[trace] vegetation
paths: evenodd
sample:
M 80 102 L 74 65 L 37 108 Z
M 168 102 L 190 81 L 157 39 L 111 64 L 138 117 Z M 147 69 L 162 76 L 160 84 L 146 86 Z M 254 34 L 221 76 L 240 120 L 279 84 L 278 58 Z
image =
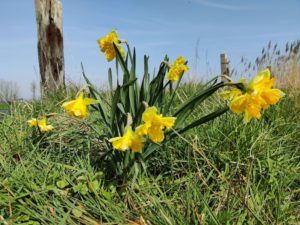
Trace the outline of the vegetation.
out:
M 242 124 L 242 119 L 228 113 L 210 123 L 196 129 L 160 148 L 150 160 L 148 176 L 144 176 L 124 187 L 117 185 L 114 180 L 105 179 L 102 171 L 98 169 L 101 162 L 97 160 L 102 147 L 101 140 L 96 138 L 95 129 L 100 131 L 101 127 L 95 127 L 92 118 L 84 122 L 68 118 L 68 128 L 63 128 L 54 135 L 47 134 L 38 139 L 31 139 L 31 130 L 25 122 L 41 110 L 61 112 L 57 104 L 60 99 L 49 99 L 30 104 L 25 103 L 17 104 L 11 115 L 5 117 L 0 127 L 1 142 L 0 147 L 0 221 L 5 224 L 80 224 L 144 224 L 176 224 L 261 224 L 296 224 L 299 211 L 299 173 L 300 169 L 299 156 L 300 111 L 299 96 L 287 95 L 280 104 L 271 108 L 260 121 L 253 121 L 246 125 Z M 217 98 L 209 102 L 193 116 L 198 117 L 202 115 L 219 100 Z M 189 84 L 180 89 L 182 96 L 200 87 L 194 84 Z M 57 128 L 66 118 L 47 119 Z M 291 111 L 285 110 L 294 107 Z
M 5 103 L 0 103 L 0 110 L 8 110 L 9 108 L 9 104 Z
M 85 117 L 86 104 L 92 101 L 78 98 L 74 101 L 81 102 L 79 109 L 69 102 L 64 92 L 33 102 L 14 103 L 10 114 L 2 119 L 0 127 L 0 224 L 129 224 L 134 225 L 157 224 L 297 224 L 299 220 L 300 188 L 299 184 L 300 160 L 300 124 L 300 94 L 298 89 L 282 83 L 286 96 L 276 105 L 264 111 L 260 120 L 252 120 L 244 125 L 243 118 L 228 111 L 200 126 L 189 126 L 193 122 L 218 109 L 225 101 L 217 95 L 208 95 L 204 101 L 193 106 L 194 111 L 183 119 L 188 128 L 184 134 L 180 129 L 165 133 L 169 141 L 162 142 L 146 161 L 140 164 L 145 170 L 133 179 L 125 172 L 120 171 L 133 153 L 128 150 L 121 154 L 115 154 L 118 150 L 110 151 L 108 139 L 117 135 L 121 135 L 128 120 L 122 113 L 122 106 L 135 115 L 139 114 L 137 107 L 118 98 L 118 108 L 113 114 L 118 113 L 117 123 L 107 126 L 98 118 L 105 118 L 101 114 L 108 108 L 103 106 L 101 100 L 113 100 L 123 95 L 129 98 L 138 98 L 132 92 L 136 93 L 137 86 L 131 91 L 121 90 L 124 86 L 129 89 L 134 82 L 130 77 L 118 89 L 97 94 L 97 90 L 89 83 L 90 92 L 93 98 L 97 98 L 98 103 L 84 120 L 65 115 L 62 102 L 69 115 Z M 190 101 L 190 96 L 207 91 L 207 86 L 197 83 L 187 83 L 165 93 L 158 106 L 169 106 L 170 98 L 173 103 L 165 112 L 172 114 L 182 108 L 181 105 Z M 119 169 L 114 170 L 109 166 L 105 157 L 108 151 Z M 110 55 L 112 47 L 117 58 L 121 62 L 121 55 L 116 45 L 110 45 Z M 42 132 L 37 118 L 41 115 L 45 116 Z M 156 92 L 151 92 L 148 97 L 152 99 Z M 35 129 L 27 125 L 28 119 L 32 125 Z M 104 133 L 111 129 L 111 136 Z M 107 36 L 107 40 L 116 38 Z M 75 92 L 69 96 L 75 98 Z

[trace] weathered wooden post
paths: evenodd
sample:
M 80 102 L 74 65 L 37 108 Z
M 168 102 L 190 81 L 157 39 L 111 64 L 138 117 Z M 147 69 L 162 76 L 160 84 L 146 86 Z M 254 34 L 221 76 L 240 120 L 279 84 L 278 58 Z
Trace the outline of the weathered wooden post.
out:
M 230 76 L 229 63 L 230 62 L 228 57 L 226 53 L 222 53 L 223 54 L 220 54 L 221 70 L 221 75 L 226 75 L 221 77 L 221 80 L 224 82 L 228 82 L 228 79 L 224 76 L 231 77 Z
M 42 93 L 45 94 L 50 92 L 54 92 L 59 89 L 65 88 L 64 56 L 63 44 L 62 21 L 62 5 L 61 0 L 35 0 L 35 6 L 37 27 L 38 37 L 38 51 L 40 74 L 41 75 Z

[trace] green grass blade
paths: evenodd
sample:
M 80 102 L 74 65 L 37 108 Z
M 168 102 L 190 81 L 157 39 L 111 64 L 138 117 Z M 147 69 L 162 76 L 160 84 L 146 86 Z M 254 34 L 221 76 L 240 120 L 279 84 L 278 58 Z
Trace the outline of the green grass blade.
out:
M 220 116 L 228 111 L 229 109 L 228 107 L 224 107 L 224 108 L 217 110 L 216 111 L 205 116 L 195 121 L 183 128 L 179 130 L 178 131 L 179 134 L 182 134 L 187 131 L 198 126 L 214 119 Z

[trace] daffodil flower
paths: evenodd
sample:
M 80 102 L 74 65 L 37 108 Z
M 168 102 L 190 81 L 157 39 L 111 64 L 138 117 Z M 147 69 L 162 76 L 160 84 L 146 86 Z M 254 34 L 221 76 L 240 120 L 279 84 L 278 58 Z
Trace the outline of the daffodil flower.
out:
M 234 98 L 231 102 L 229 106 L 231 110 L 232 111 L 238 114 L 243 113 L 244 113 L 244 123 L 248 123 L 252 118 L 260 119 L 261 118 L 262 100 L 259 95 L 255 95 L 246 93 L 240 96 Z
M 141 136 L 144 135 L 148 135 L 151 140 L 156 143 L 159 143 L 163 141 L 165 137 L 164 134 L 164 129 L 170 130 L 169 129 L 174 126 L 176 118 L 174 117 L 163 117 L 163 115 L 157 113 L 157 108 L 153 106 L 152 107 L 148 107 L 144 112 L 142 116 L 142 121 L 143 119 L 144 124 L 138 126 L 135 131 L 137 135 Z
M 272 88 L 275 84 L 275 78 L 271 76 L 269 69 L 265 69 L 259 73 L 248 83 L 244 83 L 244 91 L 233 88 L 226 93 L 222 95 L 231 100 L 229 106 L 230 110 L 238 114 L 244 113 L 244 121 L 245 123 L 249 122 L 252 118 L 261 119 L 261 110 L 266 109 L 271 105 L 276 104 L 285 94 L 281 90 Z
M 262 108 L 265 109 L 272 105 L 276 104 L 285 94 L 281 90 L 272 88 L 275 84 L 275 77 L 271 77 L 271 74 L 269 69 L 265 69 L 258 74 L 256 76 L 252 81 L 251 80 L 247 86 L 246 84 L 246 89 L 253 93 L 254 94 L 259 94 L 262 99 Z
M 98 39 L 98 43 L 101 51 L 104 52 L 105 56 L 108 61 L 112 61 L 116 56 L 116 52 L 114 47 L 113 44 L 115 44 L 122 57 L 126 56 L 121 46 L 119 41 L 117 32 L 114 30 L 105 36 L 105 37 Z
M 83 92 L 80 92 L 79 96 L 74 100 L 63 103 L 62 108 L 63 106 L 69 116 L 76 117 L 81 119 L 85 118 L 88 114 L 87 107 L 89 105 L 98 103 L 98 101 L 94 99 L 88 98 L 84 98 L 83 95 L 84 95 Z
M 123 135 L 124 136 L 112 138 L 108 141 L 111 142 L 114 148 L 121 151 L 125 151 L 130 149 L 134 152 L 140 152 L 144 145 L 143 142 L 143 138 L 132 131 L 132 127 L 130 126 L 128 126 L 125 130 L 125 131 Z
M 182 55 L 175 60 L 173 65 L 170 66 L 167 76 L 167 80 L 172 81 L 177 81 L 181 77 L 184 72 L 188 71 L 189 67 L 185 64 L 186 62 L 185 58 Z
M 41 133 L 44 133 L 52 130 L 53 128 L 53 126 L 51 125 L 47 125 L 46 117 L 42 118 L 44 119 L 38 120 L 36 118 L 32 118 L 32 119 L 27 121 L 30 128 L 31 127 L 38 127 Z
M 35 127 L 37 127 L 37 119 L 35 118 L 33 118 L 27 121 L 27 122 L 30 128 Z

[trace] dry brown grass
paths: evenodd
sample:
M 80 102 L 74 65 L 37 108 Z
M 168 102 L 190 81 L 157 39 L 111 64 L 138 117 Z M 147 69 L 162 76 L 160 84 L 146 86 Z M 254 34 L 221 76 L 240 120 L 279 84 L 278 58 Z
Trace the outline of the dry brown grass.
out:
M 262 56 L 257 58 L 255 64 L 257 69 L 259 70 L 263 69 L 267 67 L 271 67 L 271 71 L 277 78 L 277 87 L 285 89 L 289 89 L 292 91 L 300 91 L 300 41 L 298 40 L 291 43 L 286 43 L 285 49 L 284 51 L 277 49 L 278 44 L 273 45 L 270 41 L 267 47 L 263 48 L 262 52 Z
M 288 89 L 292 92 L 297 91 L 295 92 L 300 92 L 300 40 L 297 40 L 291 43 L 286 43 L 285 48 L 283 49 L 278 47 L 278 45 L 276 42 L 275 44 L 270 41 L 267 46 L 262 49 L 261 55 L 257 57 L 254 63 L 248 60 L 244 57 L 241 58 L 241 68 L 233 70 L 231 75 L 239 77 L 241 76 L 243 77 L 247 76 L 252 77 L 254 72 L 260 71 L 266 68 L 271 68 L 272 74 L 277 78 L 277 82 L 276 86 L 284 89 Z M 242 71 L 242 74 L 241 74 L 237 71 Z
M 278 76 L 278 80 L 277 85 L 278 86 L 282 88 L 287 88 L 291 89 L 295 91 L 300 90 L 300 72 L 299 57 L 293 57 L 290 61 L 285 67 L 281 68 L 275 68 L 276 70 L 274 71 L 280 71 L 280 76 Z M 275 72 L 274 72 L 275 74 L 277 73 Z

